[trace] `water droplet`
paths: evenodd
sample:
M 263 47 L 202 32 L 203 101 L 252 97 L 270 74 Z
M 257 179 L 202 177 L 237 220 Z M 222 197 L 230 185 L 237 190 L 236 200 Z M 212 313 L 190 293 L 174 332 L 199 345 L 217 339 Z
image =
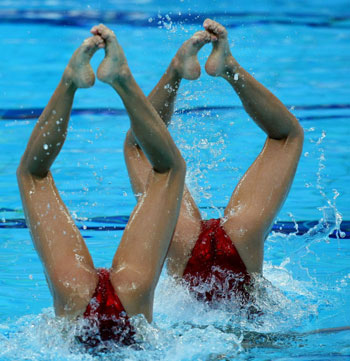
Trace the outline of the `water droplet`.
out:
M 47 150 L 48 149 L 48 145 L 46 144 L 44 144 L 43 147 L 44 150 Z

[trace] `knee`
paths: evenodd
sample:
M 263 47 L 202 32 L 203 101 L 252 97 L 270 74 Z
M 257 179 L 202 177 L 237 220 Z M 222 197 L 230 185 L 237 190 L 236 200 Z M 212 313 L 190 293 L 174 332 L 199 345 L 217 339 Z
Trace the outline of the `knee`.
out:
M 177 154 L 174 160 L 173 167 L 174 171 L 180 176 L 184 179 L 186 174 L 186 163 L 184 159 L 178 150 L 177 151 L 178 154 Z
M 26 168 L 26 167 L 23 166 L 22 162 L 21 162 L 18 167 L 16 171 L 17 181 L 20 188 L 27 182 L 28 176 L 30 176 L 30 174 Z
M 304 131 L 301 125 L 298 123 L 295 130 L 295 136 L 300 139 L 301 142 L 303 142 L 304 138 Z
M 291 137 L 295 143 L 297 147 L 301 151 L 303 146 L 304 140 L 304 131 L 300 124 L 298 123 L 291 135 Z
M 129 129 L 126 134 L 124 145 L 125 148 L 132 147 L 139 147 L 139 146 L 135 137 L 131 129 Z

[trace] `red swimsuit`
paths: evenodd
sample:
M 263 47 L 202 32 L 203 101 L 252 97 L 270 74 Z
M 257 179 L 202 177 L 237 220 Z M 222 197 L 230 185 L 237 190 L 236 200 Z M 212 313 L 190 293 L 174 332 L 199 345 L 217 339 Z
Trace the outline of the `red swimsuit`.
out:
M 197 299 L 211 302 L 216 300 L 229 299 L 233 297 L 239 297 L 243 303 L 247 303 L 249 299 L 249 294 L 245 286 L 250 283 L 250 277 L 242 260 L 237 250 L 231 240 L 222 227 L 220 223 L 221 219 L 212 219 L 210 220 L 202 221 L 200 234 L 184 272 L 183 278 L 189 285 L 190 290 L 194 293 Z
M 245 266 L 231 240 L 220 224 L 221 219 L 212 219 L 206 221 L 202 221 L 200 234 L 184 272 L 183 278 L 189 285 L 190 290 L 195 294 L 198 299 L 208 301 L 228 299 L 239 296 L 245 304 L 249 299 L 249 294 L 245 287 L 251 281 Z M 99 280 L 95 292 L 84 314 L 84 318 L 89 320 L 90 327 L 85 328 L 85 333 L 77 338 L 84 344 L 93 348 L 97 346 L 103 341 L 113 341 L 123 345 L 130 345 L 135 343 L 134 339 L 135 331 L 131 325 L 128 316 L 109 279 L 109 271 L 105 269 L 98 269 Z
M 106 269 L 98 269 L 98 274 L 99 280 L 94 294 L 84 314 L 84 318 L 88 320 L 90 325 L 84 328 L 84 335 L 79 336 L 78 339 L 84 344 L 93 348 L 99 345 L 101 341 L 108 341 L 110 340 L 123 345 L 130 345 L 135 343 L 134 338 L 135 332 L 129 321 L 128 317 L 123 306 L 112 285 L 109 278 L 109 271 Z

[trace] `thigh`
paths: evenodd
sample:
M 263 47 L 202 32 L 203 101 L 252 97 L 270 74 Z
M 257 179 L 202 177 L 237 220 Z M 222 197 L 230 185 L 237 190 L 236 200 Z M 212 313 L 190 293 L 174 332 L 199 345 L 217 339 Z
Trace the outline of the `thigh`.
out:
M 36 249 L 43 264 L 45 273 L 54 301 L 55 310 L 57 315 L 75 315 L 81 313 L 89 302 L 97 283 L 97 275 L 90 255 L 83 239 L 60 196 L 50 172 L 43 178 L 35 177 L 29 174 L 19 174 L 18 179 L 22 201 L 27 223 Z
M 162 175 L 151 170 L 145 192 L 140 196 L 137 204 L 131 215 L 114 258 L 111 273 L 111 281 L 126 310 L 129 315 L 141 313 L 145 315 L 148 320 L 152 320 L 153 297 L 155 288 L 157 284 L 175 227 L 179 213 L 181 197 L 183 190 L 183 175 L 170 172 Z
M 225 217 L 226 221 L 223 226 L 225 230 L 231 238 L 247 267 L 248 271 L 253 272 L 260 272 L 262 268 L 264 241 L 270 230 L 273 222 L 287 195 L 291 186 L 296 170 L 302 149 L 303 140 L 301 135 L 281 140 L 268 138 L 262 151 L 240 181 L 233 193 L 228 205 L 225 210 Z
M 191 253 L 200 232 L 201 222 L 201 214 L 191 194 L 185 184 L 182 198 L 179 216 L 168 252 L 167 259 L 168 272 L 173 276 L 181 277 L 186 266 Z M 152 171 L 152 168 L 141 148 L 135 143 L 128 132 L 124 146 L 124 154 L 130 181 L 137 200 L 146 192 L 147 179 Z

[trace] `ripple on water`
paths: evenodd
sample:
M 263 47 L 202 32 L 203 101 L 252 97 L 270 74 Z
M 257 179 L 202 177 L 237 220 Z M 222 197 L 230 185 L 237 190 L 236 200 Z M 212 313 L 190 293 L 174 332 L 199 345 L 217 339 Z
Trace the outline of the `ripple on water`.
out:
M 154 322 L 150 326 L 142 316 L 131 318 L 138 332 L 139 342 L 137 347 L 122 347 L 114 346 L 111 352 L 95 355 L 87 353 L 76 343 L 74 335 L 77 328 L 81 326 L 78 322 L 73 327 L 63 320 L 55 317 L 51 308 L 43 310 L 40 315 L 27 315 L 0 325 L 0 359 L 4 361 L 11 360 L 116 360 L 197 360 L 242 359 L 258 357 L 257 350 L 274 359 L 300 351 L 302 346 L 304 350 L 315 350 L 320 340 L 318 335 L 303 336 L 302 332 L 311 328 L 318 328 L 316 322 L 320 310 L 325 304 L 323 286 L 313 279 L 296 277 L 295 265 L 290 258 L 282 256 L 278 266 L 274 256 L 274 264 L 269 261 L 264 264 L 264 274 L 266 278 L 256 278 L 255 301 L 243 308 L 233 301 L 214 308 L 195 300 L 187 289 L 163 273 L 156 291 L 154 310 Z M 295 246 L 297 236 L 289 236 L 288 240 Z M 260 312 L 254 316 L 249 311 L 253 307 Z M 303 242 L 298 238 L 300 248 Z M 341 349 L 346 353 L 346 347 Z M 309 234 L 304 240 L 308 241 Z M 274 242 L 273 238 L 267 242 Z

